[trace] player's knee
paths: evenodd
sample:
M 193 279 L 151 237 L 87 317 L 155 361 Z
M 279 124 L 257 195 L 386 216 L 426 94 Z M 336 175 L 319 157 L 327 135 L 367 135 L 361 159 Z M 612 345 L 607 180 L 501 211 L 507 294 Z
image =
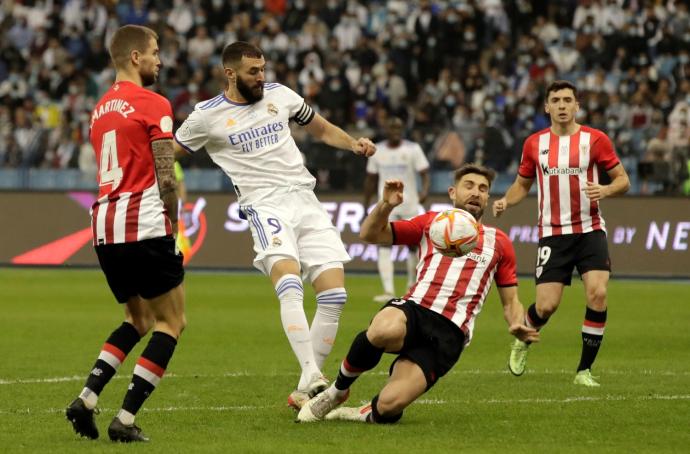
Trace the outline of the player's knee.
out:
M 548 301 L 537 305 L 537 314 L 540 318 L 544 319 L 548 319 L 555 312 L 558 307 L 558 302 L 554 301 Z
M 391 424 L 400 420 L 407 405 L 395 396 L 391 394 L 389 397 L 378 395 L 372 399 L 372 418 L 375 423 L 384 424 Z
M 602 310 L 606 308 L 607 290 L 605 286 L 598 286 L 587 291 L 587 297 L 589 306 L 596 310 Z
M 154 317 L 146 315 L 144 316 L 133 317 L 129 321 L 135 328 L 140 336 L 141 337 L 145 336 L 153 327 L 155 323 Z
M 388 351 L 397 350 L 402 347 L 405 334 L 405 325 L 398 320 L 384 317 L 375 317 L 371 324 L 367 330 L 367 337 L 372 344 L 379 348 L 384 348 Z

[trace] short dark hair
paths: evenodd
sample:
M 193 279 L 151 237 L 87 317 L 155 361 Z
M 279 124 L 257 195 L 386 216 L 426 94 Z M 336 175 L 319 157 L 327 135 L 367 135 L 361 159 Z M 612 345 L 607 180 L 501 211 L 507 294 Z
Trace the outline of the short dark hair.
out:
M 237 66 L 240 62 L 243 56 L 250 58 L 261 58 L 263 54 L 262 50 L 258 47 L 250 43 L 242 41 L 237 41 L 230 44 L 225 47 L 222 53 L 222 63 L 224 67 Z
M 454 179 L 454 183 L 457 184 L 465 175 L 470 174 L 478 174 L 484 176 L 488 181 L 490 187 L 496 176 L 496 172 L 492 169 L 479 164 L 471 163 L 465 163 L 458 168 L 455 172 Z
M 136 25 L 126 25 L 119 28 L 113 36 L 109 48 L 109 52 L 116 69 L 125 67 L 130 58 L 131 52 L 135 50 L 142 52 L 146 51 L 149 46 L 151 38 L 158 40 L 158 36 L 156 32 L 147 27 Z
M 577 89 L 575 85 L 571 82 L 566 80 L 556 80 L 551 83 L 546 89 L 545 98 L 548 103 L 548 99 L 550 92 L 557 91 L 563 89 L 571 89 L 576 100 L 577 98 Z

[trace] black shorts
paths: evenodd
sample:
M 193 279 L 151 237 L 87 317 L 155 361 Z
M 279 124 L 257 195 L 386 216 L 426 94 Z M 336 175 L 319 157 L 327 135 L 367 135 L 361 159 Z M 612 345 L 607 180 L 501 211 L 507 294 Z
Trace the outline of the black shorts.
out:
M 150 239 L 136 242 L 95 246 L 95 249 L 101 266 L 111 290 L 119 303 L 126 303 L 131 297 L 139 295 L 147 300 L 161 295 L 176 287 L 184 281 L 183 257 L 181 253 L 176 253 L 175 240 L 171 235 L 166 237 Z
M 464 347 L 465 336 L 458 326 L 445 317 L 412 301 L 395 299 L 388 302 L 384 307 L 394 307 L 403 311 L 407 319 L 406 327 L 407 331 L 402 349 L 398 352 L 399 356 L 391 365 L 390 373 L 392 373 L 395 362 L 401 358 L 405 358 L 417 364 L 423 370 L 427 383 L 427 390 L 431 388 L 439 378 L 445 375 L 457 362 Z
M 536 284 L 554 282 L 559 282 L 565 285 L 570 285 L 574 267 L 581 276 L 588 271 L 597 270 L 611 271 L 606 234 L 601 229 L 587 233 L 571 234 L 546 237 L 539 240 L 535 273 Z

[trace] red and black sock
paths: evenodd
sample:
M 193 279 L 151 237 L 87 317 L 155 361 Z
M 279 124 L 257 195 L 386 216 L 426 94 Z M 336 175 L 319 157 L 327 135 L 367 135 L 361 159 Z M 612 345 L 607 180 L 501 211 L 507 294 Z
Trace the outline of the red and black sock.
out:
M 602 342 L 604 333 L 607 316 L 607 311 L 598 312 L 587 307 L 585 317 L 582 328 L 582 350 L 581 359 L 576 371 L 590 369 L 597 355 Z
M 123 322 L 117 329 L 113 331 L 103 346 L 96 362 L 91 370 L 86 382 L 85 387 L 97 395 L 101 393 L 106 384 L 110 381 L 123 361 L 140 339 L 139 334 L 133 325 L 127 322 Z
M 525 325 L 538 331 L 549 321 L 549 317 L 541 317 L 537 312 L 536 307 L 536 303 L 534 303 L 528 307 L 525 317 Z M 529 344 L 532 342 L 526 342 Z
M 133 415 L 136 414 L 144 402 L 151 394 L 162 378 L 175 349 L 177 343 L 176 339 L 165 333 L 155 331 L 138 361 L 134 369 L 134 374 L 123 403 L 122 409 Z
M 342 363 L 337 377 L 335 383 L 335 387 L 341 391 L 349 388 L 352 384 L 362 373 L 375 367 L 380 360 L 385 350 L 375 347 L 368 339 L 366 335 L 366 331 L 361 331 L 355 338 L 345 359 Z

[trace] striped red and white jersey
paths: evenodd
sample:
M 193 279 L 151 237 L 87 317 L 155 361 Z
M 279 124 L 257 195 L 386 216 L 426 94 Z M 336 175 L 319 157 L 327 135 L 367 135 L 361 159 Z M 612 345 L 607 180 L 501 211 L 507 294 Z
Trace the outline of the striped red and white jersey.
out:
M 524 143 L 522 157 L 518 172 L 521 177 L 532 179 L 538 177 L 538 220 L 539 238 L 560 235 L 605 230 L 605 225 L 598 202 L 591 202 L 585 194 L 586 182 L 598 183 L 598 174 L 600 169 L 608 171 L 620 163 L 610 140 L 606 134 L 599 130 L 582 125 L 577 133 L 569 136 L 558 136 L 547 128 L 528 137 Z
M 416 282 L 403 297 L 444 316 L 457 325 L 465 333 L 466 345 L 471 340 L 476 317 L 481 310 L 494 278 L 498 286 L 517 286 L 516 259 L 513 246 L 507 235 L 499 229 L 481 224 L 478 244 L 471 252 L 461 257 L 453 258 L 444 256 L 434 248 L 429 237 L 429 227 L 437 212 L 429 212 L 411 219 L 391 222 L 395 244 L 419 245 L 418 251 L 420 260 L 417 266 L 417 277 Z
M 116 82 L 98 102 L 91 116 L 90 139 L 94 149 L 98 166 L 97 180 L 99 185 L 98 200 L 92 205 L 91 218 L 94 245 L 125 243 L 166 236 L 172 233 L 172 227 L 159 193 L 151 145 L 153 141 L 172 138 L 173 121 L 170 103 L 164 97 L 130 82 Z

